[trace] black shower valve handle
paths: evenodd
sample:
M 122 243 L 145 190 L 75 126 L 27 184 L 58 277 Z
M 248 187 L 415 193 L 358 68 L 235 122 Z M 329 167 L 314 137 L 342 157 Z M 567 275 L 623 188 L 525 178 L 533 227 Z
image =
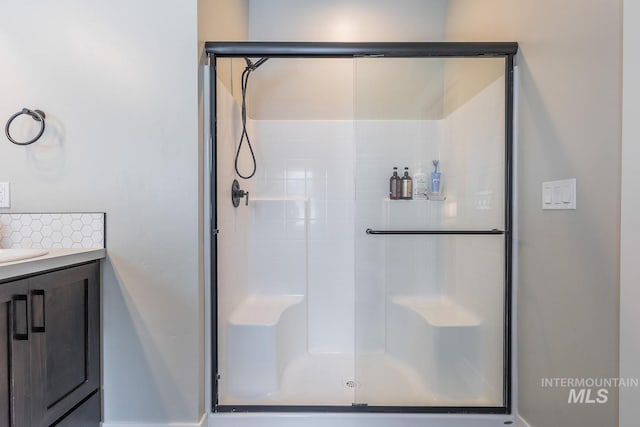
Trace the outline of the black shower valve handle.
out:
M 245 197 L 245 206 L 248 206 L 249 200 L 249 192 L 241 189 L 238 181 L 234 179 L 232 186 L 231 195 L 233 206 L 237 208 L 239 206 L 241 198 Z
M 249 192 L 247 191 L 242 190 L 238 190 L 233 194 L 235 194 L 235 198 L 236 197 L 239 199 L 244 197 L 245 199 L 245 206 L 248 206 L 249 200 Z
M 245 206 L 248 206 L 249 200 L 249 193 L 248 191 L 240 190 L 239 192 L 239 196 L 240 198 L 245 197 Z

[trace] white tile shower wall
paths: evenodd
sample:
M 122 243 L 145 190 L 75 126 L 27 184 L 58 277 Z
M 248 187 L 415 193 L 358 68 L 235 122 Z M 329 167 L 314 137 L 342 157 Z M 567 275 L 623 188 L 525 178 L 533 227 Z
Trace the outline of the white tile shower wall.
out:
M 42 248 L 46 249 L 57 248 L 105 248 L 105 213 L 8 213 L 0 215 L 0 248 Z
M 355 227 L 355 241 L 356 263 L 355 267 L 357 344 L 358 350 L 371 351 L 384 350 L 386 338 L 385 314 L 388 295 L 432 295 L 440 292 L 442 270 L 433 240 L 372 236 L 364 234 L 366 229 L 404 229 L 438 227 L 440 223 L 442 204 L 425 201 L 388 201 L 389 191 L 389 178 L 395 165 L 402 174 L 404 166 L 409 167 L 409 172 L 412 176 L 420 165 L 427 172 L 431 159 L 438 158 L 442 137 L 442 126 L 440 121 L 413 120 L 409 121 L 356 121 L 357 158 L 355 194 L 356 202 Z
M 251 217 L 248 280 L 250 293 L 257 295 L 307 295 L 307 201 L 301 198 L 296 200 L 270 199 L 263 199 L 254 197 L 250 204 Z
M 310 121 L 251 121 L 251 128 L 259 166 L 254 188 L 255 198 L 272 200 L 270 207 L 258 207 L 268 213 L 261 215 L 261 222 L 252 221 L 251 238 L 260 253 L 266 253 L 266 236 L 278 242 L 279 250 L 294 254 L 304 249 L 301 245 L 278 237 L 292 229 L 303 230 L 302 218 L 292 218 L 285 204 L 308 198 L 308 273 L 309 345 L 311 352 L 353 351 L 354 308 L 359 326 L 357 344 L 360 349 L 379 349 L 384 347 L 384 321 L 386 281 L 388 274 L 385 265 L 387 251 L 385 240 L 364 235 L 366 227 L 405 227 L 409 225 L 404 215 L 388 215 L 388 180 L 393 166 L 409 166 L 412 173 L 421 163 L 425 169 L 432 159 L 438 158 L 443 134 L 440 121 Z M 400 293 L 420 286 L 422 294 L 438 292 L 439 262 L 432 246 L 414 247 L 414 242 L 404 247 L 425 269 L 394 269 L 391 273 Z M 431 206 L 426 202 L 415 202 L 413 209 L 421 203 L 423 208 L 414 220 L 416 226 L 439 225 L 442 204 Z M 286 267 L 281 262 L 265 257 L 251 256 L 252 260 L 259 258 L 251 277 L 271 277 L 264 273 L 270 264 L 275 271 Z M 289 276 L 301 276 L 296 261 Z M 424 270 L 428 272 L 430 286 L 424 286 Z M 282 285 L 272 280 L 274 288 Z
M 357 161 L 356 182 L 357 200 L 371 200 L 381 203 L 384 198 L 388 197 L 389 178 L 393 167 L 397 166 L 401 175 L 404 167 L 408 167 L 411 176 L 420 165 L 427 173 L 433 159 L 439 157 L 439 151 L 442 140 L 442 129 L 441 122 L 435 120 L 385 121 L 381 120 L 371 121 L 356 121 Z M 381 213 L 382 209 L 378 205 L 376 212 Z
M 492 228 L 502 229 L 504 225 L 504 173 L 505 169 L 504 158 L 504 77 L 500 77 L 443 120 L 444 138 L 441 163 L 443 189 L 446 194 L 447 222 L 450 226 L 457 225 L 465 227 Z
M 262 259 L 250 267 L 256 277 L 265 269 L 290 269 L 287 279 L 303 281 L 298 289 L 306 289 L 309 314 L 309 351 L 314 352 L 353 352 L 354 321 L 353 316 L 354 299 L 353 278 L 354 259 L 353 242 L 353 188 L 354 152 L 353 121 L 251 121 L 254 144 L 259 167 L 254 186 L 255 198 L 272 200 L 269 207 L 256 204 L 256 215 L 261 215 L 259 223 L 254 216 L 251 233 L 252 245 L 265 246 L 260 250 L 265 253 L 275 245 L 281 261 Z M 308 253 L 307 274 L 302 278 L 302 253 Z M 266 234 L 275 240 L 259 240 Z M 306 240 L 298 239 L 306 232 Z M 257 227 L 265 228 L 258 232 Z M 282 285 L 273 283 L 276 288 Z
M 233 207 L 230 195 L 232 182 L 236 177 L 234 166 L 234 160 L 241 129 L 240 118 L 240 109 L 231 94 L 219 80 L 217 86 L 217 110 L 218 108 L 216 165 L 217 181 L 217 206 L 218 246 L 222 249 L 218 253 L 218 270 L 219 282 L 224 285 L 220 287 L 218 296 L 223 303 L 219 304 L 220 315 L 229 315 L 235 308 L 247 295 L 247 269 L 248 235 L 250 219 L 250 213 L 243 203 L 237 208 Z M 250 181 L 239 180 L 242 188 L 252 193 Z

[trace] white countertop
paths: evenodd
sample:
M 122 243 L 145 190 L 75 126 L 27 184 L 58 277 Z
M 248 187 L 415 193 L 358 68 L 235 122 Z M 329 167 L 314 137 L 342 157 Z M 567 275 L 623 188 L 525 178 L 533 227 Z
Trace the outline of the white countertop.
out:
M 48 254 L 41 256 L 17 261 L 2 263 L 0 265 L 0 281 L 12 278 L 64 267 L 105 258 L 106 256 L 106 250 L 101 248 L 87 249 L 55 249 L 49 249 Z

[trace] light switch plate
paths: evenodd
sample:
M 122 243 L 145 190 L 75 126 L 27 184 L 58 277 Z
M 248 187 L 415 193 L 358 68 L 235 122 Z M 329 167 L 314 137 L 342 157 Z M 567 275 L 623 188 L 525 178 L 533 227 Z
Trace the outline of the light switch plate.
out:
M 8 182 L 0 182 L 0 208 L 10 208 L 10 187 Z
M 576 200 L 577 196 L 576 185 L 576 178 L 572 179 L 562 180 L 557 181 L 543 182 L 542 187 L 542 209 L 546 210 L 550 209 L 554 210 L 563 209 L 576 209 Z

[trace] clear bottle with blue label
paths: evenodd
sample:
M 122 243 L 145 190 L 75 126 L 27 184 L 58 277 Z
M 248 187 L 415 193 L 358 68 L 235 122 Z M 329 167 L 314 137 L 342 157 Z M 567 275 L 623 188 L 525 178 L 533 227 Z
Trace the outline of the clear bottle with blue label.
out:
M 438 195 L 440 194 L 441 190 L 441 174 L 438 170 L 439 162 L 439 160 L 433 160 L 434 170 L 435 171 L 431 173 L 431 193 Z
M 413 177 L 413 193 L 414 199 L 427 199 L 428 187 L 428 175 L 424 168 L 419 164 L 416 168 Z

